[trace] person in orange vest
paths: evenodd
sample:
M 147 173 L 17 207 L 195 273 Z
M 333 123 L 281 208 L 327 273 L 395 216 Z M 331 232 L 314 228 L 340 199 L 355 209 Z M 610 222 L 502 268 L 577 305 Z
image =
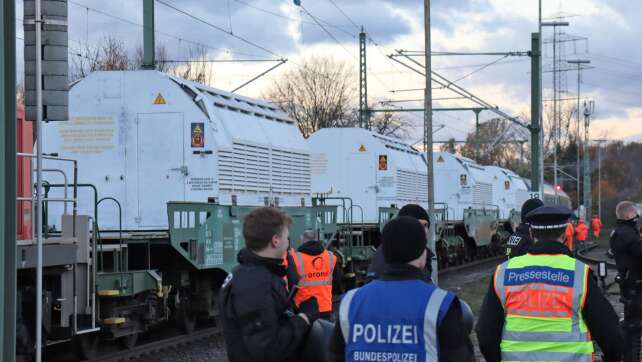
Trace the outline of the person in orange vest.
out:
M 298 275 L 299 281 L 294 296 L 294 302 L 297 307 L 304 301 L 311 297 L 316 297 L 319 305 L 320 318 L 329 319 L 332 317 L 333 302 L 332 298 L 333 294 L 333 286 L 335 292 L 340 293 L 341 283 L 343 277 L 341 267 L 337 265 L 337 258 L 333 253 L 325 249 L 323 245 L 317 238 L 317 233 L 313 230 L 305 230 L 300 239 L 300 245 L 294 255 L 294 261 Z
M 570 222 L 568 222 L 566 227 L 565 234 L 564 244 L 566 245 L 571 252 L 575 251 L 574 250 L 573 240 L 575 232 L 573 224 Z
M 580 247 L 582 248 L 586 247 L 586 241 L 588 237 L 588 227 L 585 222 L 582 218 L 580 218 L 576 227 L 576 238 Z
M 598 215 L 593 215 L 591 222 L 591 227 L 595 238 L 598 239 L 601 233 L 602 223 Z

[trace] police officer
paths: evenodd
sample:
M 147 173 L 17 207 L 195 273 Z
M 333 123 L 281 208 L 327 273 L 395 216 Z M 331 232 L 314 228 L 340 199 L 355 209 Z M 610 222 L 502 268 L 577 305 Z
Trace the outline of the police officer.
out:
M 456 296 L 425 281 L 423 272 L 427 259 L 424 228 L 414 217 L 402 216 L 389 221 L 382 231 L 384 257 L 387 266 L 381 277 L 360 288 L 349 290 L 342 299 L 339 311 L 339 321 L 335 326 L 334 333 L 329 349 L 337 361 L 452 361 L 465 362 L 474 360 L 473 348 L 463 321 L 460 303 Z
M 229 274 L 222 287 L 220 310 L 228 358 L 230 362 L 271 361 L 270 362 L 290 361 L 301 344 L 310 326 L 319 316 L 317 298 L 311 297 L 300 304 L 298 315 L 292 312 L 285 281 L 286 269 L 283 262 L 289 244 L 288 239 L 289 234 L 288 227 L 292 221 L 290 217 L 274 208 L 262 207 L 252 211 L 244 218 L 243 231 L 246 247 L 239 252 L 238 259 L 239 265 Z
M 415 204 L 408 204 L 403 206 L 398 213 L 397 217 L 404 216 L 412 217 L 418 220 L 424 227 L 427 235 L 427 233 L 431 225 L 429 216 L 425 209 L 419 205 Z M 372 259 L 367 272 L 366 281 L 370 281 L 378 278 L 384 271 L 386 267 L 386 264 L 383 252 L 383 248 L 381 244 L 377 249 Z M 431 261 L 434 255 L 431 250 L 426 247 L 428 255 L 425 271 L 425 280 L 429 281 L 431 280 L 432 268 Z
M 635 204 L 629 201 L 622 201 L 616 207 L 617 225 L 610 237 L 610 247 L 614 255 L 620 281 L 622 300 L 624 307 L 624 326 L 626 330 L 625 341 L 625 361 L 633 361 L 637 352 L 637 348 L 631 348 L 639 342 L 639 327 L 642 320 L 642 242 L 638 233 L 638 223 L 639 217 L 638 210 Z
M 619 272 L 625 278 L 627 282 L 633 282 L 637 280 L 642 280 L 642 243 L 638 230 L 638 221 L 639 219 L 638 210 L 635 204 L 629 201 L 621 201 L 616 207 L 617 224 L 610 237 L 610 248 L 614 255 L 616 264 Z
M 507 241 L 506 250 L 506 254 L 509 258 L 524 255 L 533 243 L 532 235 L 530 225 L 526 221 L 526 214 L 535 209 L 543 205 L 543 203 L 540 199 L 535 198 L 525 201 L 521 208 L 521 222 L 515 231 Z
M 510 259 L 497 267 L 482 306 L 476 330 L 481 351 L 487 361 L 593 361 L 593 338 L 598 343 L 607 361 L 619 361 L 622 353 L 621 344 L 622 337 L 617 316 L 613 308 L 602 294 L 589 267 L 571 256 L 570 250 L 563 245 L 565 226 L 572 212 L 566 207 L 544 205 L 530 212 L 526 217 L 531 226 L 536 241 L 526 255 Z
M 337 264 L 337 258 L 333 253 L 325 249 L 323 245 L 317 238 L 317 233 L 313 230 L 309 230 L 304 231 L 300 239 L 300 245 L 294 255 L 294 262 L 296 270 L 298 274 L 298 282 L 297 289 L 294 296 L 294 301 L 297 307 L 304 301 L 313 296 L 318 300 L 319 306 L 320 316 L 326 319 L 330 319 L 332 315 L 332 299 L 333 293 L 341 293 L 341 281 L 343 277 L 341 270 L 341 266 Z

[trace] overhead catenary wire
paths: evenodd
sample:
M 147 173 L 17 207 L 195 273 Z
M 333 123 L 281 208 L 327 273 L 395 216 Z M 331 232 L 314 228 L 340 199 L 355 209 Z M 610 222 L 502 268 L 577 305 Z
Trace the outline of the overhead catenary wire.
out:
M 244 43 L 261 50 L 274 56 L 281 58 L 283 57 L 271 50 L 254 42 L 243 37 L 226 30 L 223 28 L 199 17 L 177 7 L 162 0 L 155 0 L 156 2 L 169 8 L 192 19 L 210 27 L 216 30 L 224 33 Z
M 494 61 L 484 65 L 460 77 L 453 81 L 453 83 L 456 83 L 473 75 L 491 66 L 508 57 L 508 55 L 504 55 L 506 56 L 501 57 Z
M 355 55 L 350 52 L 328 29 L 319 22 L 317 18 L 313 15 L 302 5 L 300 5 L 300 8 L 312 19 L 317 23 L 332 40 L 336 43 L 351 57 L 359 64 L 361 62 L 355 56 Z M 377 76 L 375 74 L 375 78 L 384 88 L 388 88 L 386 84 Z
M 317 26 L 317 23 L 298 19 L 266 9 L 257 6 L 249 3 L 243 0 L 233 0 L 236 2 L 261 12 L 286 20 L 300 22 L 304 24 L 313 25 Z M 342 27 L 328 22 L 322 19 L 317 17 L 317 19 L 325 24 L 329 27 L 333 28 L 342 32 L 352 37 L 356 35 L 347 31 Z
M 229 53 L 231 51 L 235 54 L 252 57 L 259 57 L 259 55 L 237 51 L 233 49 L 221 48 L 213 47 L 213 46 L 165 32 L 157 30 L 155 30 L 155 33 L 177 40 L 180 42 L 185 42 L 200 47 L 216 51 L 225 51 Z M 73 0 L 69 0 L 69 3 L 109 18 L 137 27 L 144 28 L 143 24 L 134 21 L 126 18 L 111 14 L 105 11 L 83 4 Z M 87 38 L 86 42 L 88 42 L 88 34 Z

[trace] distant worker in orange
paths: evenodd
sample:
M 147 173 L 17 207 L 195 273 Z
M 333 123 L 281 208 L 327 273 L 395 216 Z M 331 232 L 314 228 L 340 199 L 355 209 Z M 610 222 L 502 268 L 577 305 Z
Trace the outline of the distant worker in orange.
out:
M 601 233 L 602 223 L 598 215 L 593 215 L 591 222 L 591 226 L 595 239 L 598 239 Z
M 586 247 L 586 241 L 588 237 L 588 227 L 585 222 L 584 219 L 580 218 L 576 227 L 576 238 L 578 242 L 578 246 L 582 249 Z
M 574 236 L 575 232 L 573 224 L 569 221 L 566 226 L 564 244 L 564 246 L 565 244 L 572 253 L 574 250 L 573 245 L 574 247 Z
M 316 231 L 309 229 L 304 231 L 299 241 L 300 245 L 294 255 L 294 262 L 298 275 L 298 284 L 294 296 L 294 302 L 297 307 L 304 301 L 311 297 L 316 297 L 319 305 L 319 310 L 321 318 L 328 319 L 332 318 L 332 312 L 333 306 L 332 302 L 333 290 L 333 284 L 336 291 L 340 286 L 342 277 L 341 267 L 337 265 L 337 257 L 331 252 L 326 250 L 322 242 L 318 240 Z

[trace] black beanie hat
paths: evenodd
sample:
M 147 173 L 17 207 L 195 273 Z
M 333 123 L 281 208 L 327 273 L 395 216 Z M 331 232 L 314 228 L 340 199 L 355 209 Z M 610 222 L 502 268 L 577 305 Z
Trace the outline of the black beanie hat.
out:
M 397 216 L 409 216 L 419 220 L 420 219 L 426 220 L 428 222 L 427 226 L 430 227 L 430 220 L 427 212 L 424 208 L 419 205 L 415 204 L 407 204 L 401 208 Z
M 528 200 L 522 205 L 521 212 L 521 220 L 522 222 L 526 222 L 526 215 L 530 212 L 536 209 L 541 206 L 545 205 L 544 204 L 541 200 L 536 198 L 533 198 Z
M 426 236 L 424 228 L 415 218 L 408 216 L 401 216 L 391 220 L 384 226 L 382 234 L 383 244 L 383 252 L 386 263 L 391 264 L 405 264 L 420 257 L 426 249 Z

